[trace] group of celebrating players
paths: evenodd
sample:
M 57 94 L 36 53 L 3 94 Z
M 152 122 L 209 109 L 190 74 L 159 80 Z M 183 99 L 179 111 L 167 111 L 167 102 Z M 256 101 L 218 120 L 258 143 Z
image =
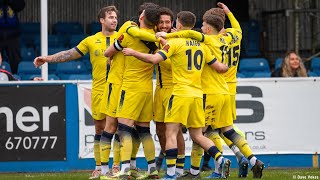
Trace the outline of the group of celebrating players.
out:
M 215 169 L 208 178 L 225 178 L 229 176 L 231 161 L 223 156 L 221 138 L 236 155 L 239 166 L 239 177 L 247 177 L 249 163 L 251 164 L 254 178 L 261 178 L 264 164 L 254 156 L 244 137 L 234 130 L 233 124 L 236 119 L 236 106 L 235 102 L 236 88 L 236 75 L 240 52 L 240 44 L 242 37 L 242 32 L 239 24 L 226 5 L 218 3 L 219 7 L 207 10 L 203 16 L 202 33 L 192 30 L 196 21 L 196 17 L 191 11 L 182 11 L 177 14 L 176 27 L 172 28 L 174 17 L 173 12 L 165 7 L 160 7 L 153 3 L 144 3 L 139 8 L 139 15 L 138 22 L 130 21 L 125 22 L 116 32 L 118 11 L 115 6 L 108 6 L 101 9 L 98 15 L 98 19 L 102 26 L 102 31 L 84 39 L 74 48 L 51 55 L 37 57 L 34 61 L 35 66 L 39 67 L 46 62 L 55 63 L 78 59 L 89 52 L 92 65 L 93 84 L 92 89 L 92 114 L 95 124 L 94 156 L 96 163 L 96 168 L 91 178 L 110 179 L 128 179 L 132 177 L 138 179 L 159 179 L 158 173 L 159 167 L 156 167 L 154 142 L 150 133 L 150 121 L 154 120 L 156 124 L 156 132 L 159 138 L 162 153 L 166 159 L 167 169 L 163 179 L 193 179 L 200 178 L 200 163 L 204 151 L 214 159 Z M 193 142 L 191 156 L 191 167 L 189 171 L 184 171 L 184 140 L 181 127 L 187 127 Z M 148 170 L 146 174 L 141 174 L 136 166 L 136 156 L 141 142 L 143 146 L 145 157 L 148 163 Z M 109 170 L 109 157 L 113 137 L 114 161 L 112 171 Z M 157 81 L 155 93 L 153 97 L 153 72 L 155 68 Z M 230 20 L 232 28 L 224 29 L 225 15 Z

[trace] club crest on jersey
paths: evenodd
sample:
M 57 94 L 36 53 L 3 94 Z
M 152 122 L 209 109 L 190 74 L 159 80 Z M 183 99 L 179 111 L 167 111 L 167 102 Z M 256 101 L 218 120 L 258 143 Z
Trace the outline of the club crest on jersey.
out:
M 168 53 L 168 51 L 170 47 L 169 43 L 168 45 L 167 43 L 163 48 L 164 51 Z
M 226 44 L 225 40 L 223 39 L 225 38 L 220 37 L 219 40 L 221 43 Z
M 124 35 L 122 34 L 118 39 L 118 41 L 122 42 L 123 38 L 124 40 Z
M 100 54 L 99 50 L 95 50 L 94 54 L 96 55 L 94 56 L 99 56 Z
M 231 44 L 232 44 L 238 41 L 239 39 L 239 38 L 236 34 L 230 43 Z

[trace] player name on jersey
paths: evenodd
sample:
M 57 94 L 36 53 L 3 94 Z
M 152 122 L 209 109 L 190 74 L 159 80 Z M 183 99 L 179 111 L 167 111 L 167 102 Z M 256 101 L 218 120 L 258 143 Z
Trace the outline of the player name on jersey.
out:
M 200 46 L 200 42 L 195 40 L 186 40 L 186 46 Z

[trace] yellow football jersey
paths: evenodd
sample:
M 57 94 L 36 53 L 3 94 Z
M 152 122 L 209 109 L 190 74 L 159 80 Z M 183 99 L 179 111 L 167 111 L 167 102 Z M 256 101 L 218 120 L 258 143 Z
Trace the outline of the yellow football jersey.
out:
M 114 41 L 116 38 L 117 34 L 116 32 L 110 36 L 106 36 L 101 33 L 103 32 L 99 32 L 94 35 L 88 37 L 81 41 L 75 48 L 81 55 L 84 55 L 88 53 L 90 54 L 90 61 L 92 65 L 92 90 L 95 91 L 104 91 L 104 86 L 106 83 L 107 76 L 107 72 L 110 68 L 107 64 L 107 59 L 104 55 L 104 53 L 105 49 L 114 43 Z
M 225 78 L 226 82 L 230 83 L 231 82 L 237 82 L 236 78 L 237 70 L 239 62 L 241 43 L 242 35 L 242 31 L 238 21 L 235 18 L 232 13 L 228 13 L 227 15 L 231 23 L 232 28 L 230 28 L 226 29 L 226 33 L 231 35 L 232 39 L 228 46 L 223 53 L 223 61 L 221 61 L 229 66 L 229 70 L 225 73 L 223 74 Z
M 172 69 L 173 87 L 173 95 L 179 95 L 185 97 L 198 97 L 202 98 L 203 94 L 201 83 L 201 74 L 203 70 L 204 63 L 212 64 L 216 59 L 211 53 L 208 47 L 198 41 L 188 38 L 178 38 L 176 39 L 170 39 L 166 45 L 158 53 L 165 59 L 170 58 L 171 62 Z
M 202 41 L 206 44 L 211 51 L 211 53 L 215 56 L 217 60 L 221 61 L 223 57 L 221 51 L 224 47 L 227 47 L 227 42 L 228 44 L 231 40 L 230 35 L 226 34 L 212 35 L 205 35 L 196 31 L 189 30 L 185 31 L 181 31 L 173 33 L 168 34 L 167 37 L 173 37 L 182 37 L 186 36 L 195 39 Z M 210 67 L 207 65 L 205 65 L 203 70 L 201 82 L 202 81 L 203 94 L 229 94 L 229 90 L 225 80 L 223 76 L 215 70 Z
M 122 52 L 118 51 L 112 58 L 112 63 L 110 71 L 108 76 L 108 80 L 106 80 L 110 83 L 117 84 L 121 84 L 122 82 L 124 72 L 125 68 L 125 63 L 124 58 L 125 58 Z M 131 21 L 126 21 L 120 28 L 117 34 L 117 39 L 124 33 L 126 32 L 132 36 L 138 38 L 142 40 L 154 42 L 156 42 L 160 40 L 156 38 L 154 34 L 150 33 L 146 33 L 145 31 L 140 30 L 140 29 L 137 25 L 137 24 Z
M 165 87 L 172 87 L 172 73 L 171 60 L 169 59 L 164 60 L 166 61 L 162 61 L 155 66 L 156 70 L 156 76 L 157 82 L 156 80 L 156 85 L 160 87 L 160 88 Z M 163 47 L 160 43 L 158 47 L 162 48 Z
M 153 68 L 154 68 L 153 64 L 147 63 L 144 62 L 132 56 L 126 56 L 125 59 L 125 64 L 126 64 L 124 73 L 123 77 L 123 81 L 122 88 L 124 89 L 128 89 L 141 92 L 149 92 L 153 90 L 152 85 Z M 132 36 L 126 33 L 123 33 L 114 44 L 116 49 L 120 51 L 121 50 L 125 47 L 128 47 L 140 52 L 145 53 L 149 53 L 150 49 L 139 39 Z M 142 28 L 139 30 L 155 34 L 154 30 L 150 29 L 144 29 Z
M 164 87 L 171 87 L 172 85 L 172 74 L 171 61 L 172 60 L 168 59 L 164 61 L 163 61 L 156 65 L 156 72 L 157 86 Z
M 223 49 L 225 49 L 221 46 L 227 46 L 232 40 L 232 34 L 228 33 L 215 35 L 206 35 L 196 31 L 192 30 L 186 30 L 184 31 L 180 31 L 172 33 L 168 33 L 166 36 L 166 38 L 191 38 L 196 40 L 202 42 L 208 46 L 214 54 L 217 59 L 217 60 L 221 61 L 223 57 L 221 51 Z

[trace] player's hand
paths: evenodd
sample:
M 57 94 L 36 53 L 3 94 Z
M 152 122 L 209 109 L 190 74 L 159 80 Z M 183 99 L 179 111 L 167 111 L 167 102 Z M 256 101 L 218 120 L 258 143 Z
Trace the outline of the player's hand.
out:
M 133 56 L 135 52 L 133 49 L 129 48 L 124 48 L 122 51 L 125 56 Z
M 167 42 L 167 40 L 163 39 L 165 38 L 160 37 L 160 43 L 164 46 Z
M 172 28 L 170 32 L 172 33 L 177 31 L 177 29 L 176 28 Z
M 165 32 L 157 32 L 156 35 L 157 38 L 162 37 L 162 38 L 166 38 L 166 34 L 168 33 Z
M 40 56 L 35 58 L 33 63 L 36 68 L 37 68 L 44 64 L 44 63 L 49 61 L 49 60 L 48 56 Z
M 231 12 L 229 9 L 224 3 L 218 2 L 217 5 L 224 10 L 225 14 L 229 13 L 230 12 Z

